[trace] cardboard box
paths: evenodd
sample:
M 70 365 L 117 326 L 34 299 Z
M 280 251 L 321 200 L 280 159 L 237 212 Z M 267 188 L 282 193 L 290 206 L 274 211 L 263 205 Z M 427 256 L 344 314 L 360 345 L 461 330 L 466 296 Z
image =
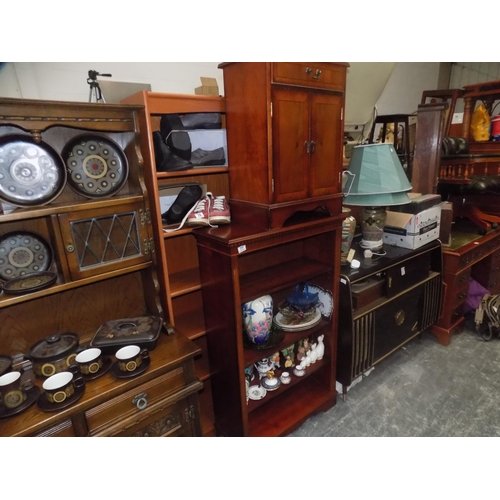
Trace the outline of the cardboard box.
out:
M 387 211 L 387 217 L 383 235 L 383 243 L 391 245 L 411 249 L 416 249 L 438 238 L 440 233 L 441 205 L 440 197 L 436 195 L 423 195 L 413 199 L 411 203 L 404 205 L 409 213 L 392 211 Z M 422 209 L 422 207 L 427 207 L 429 202 L 434 202 L 435 204 L 429 208 Z M 417 213 L 410 213 L 415 210 Z
M 441 203 L 441 195 L 431 194 L 422 195 L 419 193 L 408 193 L 408 197 L 412 200 L 410 203 L 391 207 L 391 211 L 396 212 L 401 212 L 411 214 L 417 214 L 440 203 Z
M 219 96 L 219 91 L 218 84 L 216 78 L 204 77 L 200 77 L 202 85 L 195 88 L 195 95 L 208 95 Z

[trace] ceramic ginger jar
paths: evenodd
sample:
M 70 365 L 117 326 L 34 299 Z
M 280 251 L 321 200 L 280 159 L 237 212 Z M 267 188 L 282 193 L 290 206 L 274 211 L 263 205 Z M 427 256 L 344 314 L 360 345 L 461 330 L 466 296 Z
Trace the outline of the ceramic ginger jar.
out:
M 242 305 L 242 313 L 245 332 L 249 340 L 256 345 L 264 344 L 268 339 L 271 331 L 273 315 L 273 301 L 271 295 L 265 295 Z

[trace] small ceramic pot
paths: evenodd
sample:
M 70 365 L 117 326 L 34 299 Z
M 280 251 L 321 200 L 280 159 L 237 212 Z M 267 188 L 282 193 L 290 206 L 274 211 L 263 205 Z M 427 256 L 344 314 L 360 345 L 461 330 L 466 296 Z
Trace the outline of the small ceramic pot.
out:
M 249 340 L 256 345 L 264 344 L 268 339 L 271 331 L 273 315 L 273 301 L 271 295 L 265 295 L 254 300 L 247 302 L 242 305 L 242 313 L 245 332 Z
M 33 371 L 37 377 L 46 378 L 60 372 L 67 371 L 68 367 L 73 364 L 76 356 L 79 350 L 79 338 L 76 333 L 66 332 L 49 336 L 36 343 L 29 351 L 26 357 L 32 361 L 33 365 Z

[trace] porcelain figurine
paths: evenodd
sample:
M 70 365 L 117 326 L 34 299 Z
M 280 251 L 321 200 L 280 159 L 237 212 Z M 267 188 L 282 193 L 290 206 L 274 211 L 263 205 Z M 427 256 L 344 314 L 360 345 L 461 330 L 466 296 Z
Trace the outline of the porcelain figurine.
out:
M 305 359 L 305 363 L 306 367 L 308 367 L 310 366 L 312 362 L 311 351 L 308 351 L 306 354 Z
M 317 339 L 317 346 L 316 350 L 317 354 L 317 360 L 321 360 L 323 358 L 325 349 L 324 342 L 324 335 L 320 335 Z
M 272 355 L 271 354 L 270 360 L 273 364 L 274 369 L 279 368 L 280 368 L 280 356 L 279 352 L 277 352 Z
M 317 347 L 317 343 L 312 343 L 310 352 L 311 362 L 313 365 L 317 360 L 317 350 L 316 352 Z
M 258 345 L 264 344 L 268 339 L 271 331 L 273 315 L 273 301 L 271 295 L 265 295 L 254 300 L 247 302 L 242 305 L 242 313 L 245 331 L 250 341 L 255 344 Z

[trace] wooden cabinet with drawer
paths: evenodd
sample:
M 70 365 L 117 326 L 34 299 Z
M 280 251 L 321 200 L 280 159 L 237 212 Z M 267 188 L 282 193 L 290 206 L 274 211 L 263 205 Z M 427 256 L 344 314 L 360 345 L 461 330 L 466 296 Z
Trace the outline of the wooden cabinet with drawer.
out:
M 442 345 L 449 345 L 452 335 L 462 330 L 464 319 L 463 311 L 468 294 L 470 277 L 475 279 L 492 293 L 500 292 L 500 232 L 496 230 L 489 231 L 484 235 L 480 235 L 477 229 L 464 221 L 456 222 L 452 231 L 451 245 L 443 249 L 443 271 L 444 291 L 442 303 L 442 310 L 439 320 L 431 327 L 431 331 Z
M 42 380 L 37 378 L 25 402 L 13 409 L 0 406 L 0 436 L 51 436 L 126 435 L 163 429 L 168 436 L 169 411 L 183 407 L 182 427 L 172 432 L 185 435 L 200 435 L 197 395 L 202 386 L 195 374 L 193 364 L 202 349 L 170 328 L 162 309 L 156 264 L 156 253 L 152 234 L 149 195 L 144 181 L 138 113 L 143 107 L 136 105 L 117 105 L 0 98 L 0 281 L 0 352 L 14 359 L 13 369 L 28 377 L 34 363 L 30 348 L 45 339 L 59 337 L 62 332 L 74 333 L 81 349 L 86 347 L 98 329 L 106 322 L 119 319 L 155 316 L 161 325 L 160 339 L 150 353 L 150 364 L 145 372 L 128 379 L 113 376 L 113 368 L 98 378 L 89 380 L 67 407 L 43 405 Z M 53 179 L 62 179 L 57 192 L 52 194 Z
M 224 74 L 224 86 L 226 110 L 231 212 L 233 221 L 264 229 L 279 228 L 297 211 L 310 211 L 323 206 L 333 215 L 341 212 L 342 195 L 341 184 L 345 87 L 347 63 L 266 63 L 262 62 L 248 63 L 221 63 Z

